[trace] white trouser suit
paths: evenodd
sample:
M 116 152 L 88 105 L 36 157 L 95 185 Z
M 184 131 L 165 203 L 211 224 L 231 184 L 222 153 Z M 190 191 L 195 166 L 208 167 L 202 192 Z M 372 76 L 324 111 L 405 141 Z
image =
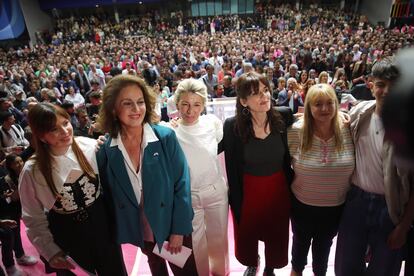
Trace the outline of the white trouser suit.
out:
M 220 163 L 217 154 L 217 144 L 222 138 L 222 123 L 218 118 L 212 115 L 200 116 L 199 121 L 195 125 L 189 126 L 179 125 L 175 130 L 180 144 L 184 152 L 189 165 L 191 180 L 192 205 L 194 211 L 192 241 L 192 245 L 197 269 L 199 276 L 220 275 L 229 275 L 228 239 L 227 235 L 228 227 L 228 188 L 220 167 Z
M 227 225 L 228 227 L 228 209 L 227 186 L 221 183 L 209 185 L 202 189 L 197 191 L 192 191 L 192 204 L 194 212 L 192 240 L 193 244 L 194 255 L 199 276 L 208 276 L 210 271 L 212 275 L 227 275 L 229 271 L 228 248 Z

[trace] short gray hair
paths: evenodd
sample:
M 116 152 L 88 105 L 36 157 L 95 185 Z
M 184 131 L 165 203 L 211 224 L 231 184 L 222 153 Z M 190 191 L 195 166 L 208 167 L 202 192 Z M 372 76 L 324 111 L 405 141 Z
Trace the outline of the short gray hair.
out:
M 206 104 L 207 100 L 207 88 L 205 84 L 200 80 L 195 79 L 193 78 L 189 78 L 191 79 L 187 79 L 180 81 L 177 87 L 174 95 L 175 99 L 175 103 L 178 104 L 180 100 L 180 98 L 183 93 L 190 92 L 194 93 L 198 95 L 202 98 L 204 106 Z

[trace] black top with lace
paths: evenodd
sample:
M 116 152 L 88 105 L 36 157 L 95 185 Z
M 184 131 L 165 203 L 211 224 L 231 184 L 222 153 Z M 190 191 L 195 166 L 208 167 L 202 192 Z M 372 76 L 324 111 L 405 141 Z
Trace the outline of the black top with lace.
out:
M 59 213 L 72 213 L 80 210 L 91 205 L 96 200 L 100 193 L 98 193 L 99 186 L 98 175 L 94 181 L 93 181 L 88 178 L 86 174 L 82 174 L 74 183 L 64 183 L 63 190 L 60 194 L 61 197 L 55 203 L 53 210 Z

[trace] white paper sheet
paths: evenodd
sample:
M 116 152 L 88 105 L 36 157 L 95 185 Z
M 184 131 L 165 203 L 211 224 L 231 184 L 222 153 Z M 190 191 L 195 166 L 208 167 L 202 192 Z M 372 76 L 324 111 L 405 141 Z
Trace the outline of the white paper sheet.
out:
M 156 244 L 153 250 L 153 253 L 176 265 L 181 268 L 183 268 L 187 260 L 191 254 L 192 253 L 192 249 L 188 248 L 189 247 L 182 246 L 181 252 L 177 254 L 172 254 L 168 251 L 166 249 L 167 245 L 168 247 L 168 243 L 169 242 L 165 241 L 160 252 L 158 248 L 158 245 Z

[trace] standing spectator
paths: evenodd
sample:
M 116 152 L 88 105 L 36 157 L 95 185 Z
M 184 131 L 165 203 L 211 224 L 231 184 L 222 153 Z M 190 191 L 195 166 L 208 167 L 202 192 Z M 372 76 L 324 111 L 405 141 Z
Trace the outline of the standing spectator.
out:
M 214 67 L 210 64 L 206 66 L 206 68 L 207 74 L 206 74 L 200 78 L 204 83 L 206 85 L 208 94 L 210 98 L 213 98 L 215 96 L 214 93 L 214 86 L 218 84 L 218 78 L 214 73 Z
M 75 82 L 80 91 L 81 94 L 83 95 L 90 90 L 91 87 L 89 78 L 84 69 L 83 65 L 79 64 L 78 66 L 77 64 L 77 70 L 75 78 Z
M 0 236 L 1 246 L 2 260 L 4 267 L 5 265 L 6 271 L 8 276 L 25 276 L 26 274 L 21 270 L 15 266 L 15 262 L 13 256 L 13 245 L 14 241 L 13 229 L 17 227 L 17 224 L 15 220 L 0 219 Z M 0 276 L 5 276 L 3 269 L 0 266 Z
M 5 177 L 0 179 L 0 184 L 4 193 L 0 195 L 0 218 L 12 220 L 16 222 L 16 227 L 11 228 L 13 236 L 13 250 L 18 264 L 24 266 L 30 266 L 34 265 L 38 262 L 35 257 L 26 255 L 23 248 L 21 237 L 21 227 L 20 229 L 22 211 L 18 189 L 18 180 L 24 164 L 23 160 L 17 155 L 12 153 L 7 156 L 6 155 L 5 164 L 8 173 Z M 11 261 L 7 260 L 6 263 Z
M 96 63 L 92 62 L 89 65 L 90 72 L 89 70 L 88 76 L 89 80 L 97 80 L 99 83 L 100 89 L 103 89 L 105 86 L 105 76 L 102 70 L 96 67 Z
M 148 62 L 144 62 L 143 67 L 143 69 L 142 74 L 146 82 L 149 86 L 153 86 L 155 83 L 157 79 L 157 74 L 154 69 L 150 67 L 150 63 Z

